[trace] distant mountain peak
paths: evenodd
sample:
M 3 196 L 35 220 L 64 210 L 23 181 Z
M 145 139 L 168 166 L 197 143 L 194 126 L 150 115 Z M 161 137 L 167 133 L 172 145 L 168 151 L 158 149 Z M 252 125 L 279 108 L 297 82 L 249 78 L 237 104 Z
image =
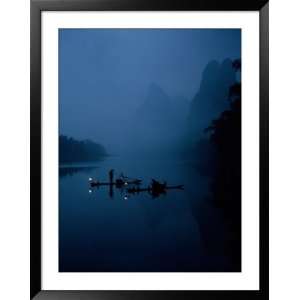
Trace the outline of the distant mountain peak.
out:
M 148 89 L 147 99 L 154 100 L 159 100 L 168 102 L 170 101 L 169 97 L 166 93 L 158 84 L 152 83 L 151 83 Z
M 189 121 L 189 129 L 197 134 L 203 131 L 209 124 L 216 117 L 224 110 L 228 107 L 228 95 L 230 86 L 236 81 L 236 73 L 232 65 L 232 60 L 228 58 L 220 62 L 214 60 L 209 62 L 204 69 L 199 88 L 191 103 L 188 119 Z

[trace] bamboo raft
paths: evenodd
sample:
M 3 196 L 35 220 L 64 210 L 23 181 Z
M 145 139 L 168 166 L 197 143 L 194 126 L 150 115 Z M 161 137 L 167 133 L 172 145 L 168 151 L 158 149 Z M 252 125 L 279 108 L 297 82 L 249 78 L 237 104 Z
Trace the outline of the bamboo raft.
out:
M 166 186 L 161 185 L 163 186 L 156 188 L 151 187 L 143 188 L 135 187 L 126 189 L 128 193 L 132 193 L 147 192 L 163 193 L 167 190 L 174 189 L 179 189 L 183 190 L 184 189 L 184 185 Z
M 142 180 L 137 179 L 133 180 L 129 180 L 127 181 L 120 179 L 118 179 L 114 182 L 105 182 L 95 181 L 91 181 L 90 184 L 91 187 L 108 186 L 115 186 L 119 187 L 123 186 L 132 185 L 132 184 L 137 185 L 141 184 Z

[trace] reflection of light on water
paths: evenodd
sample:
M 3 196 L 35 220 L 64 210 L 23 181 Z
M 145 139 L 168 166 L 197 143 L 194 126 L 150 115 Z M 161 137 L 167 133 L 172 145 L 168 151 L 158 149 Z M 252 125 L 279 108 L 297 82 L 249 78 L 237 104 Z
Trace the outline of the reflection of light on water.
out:
M 127 200 L 129 198 L 126 196 L 125 195 L 124 200 Z
M 92 190 L 89 190 L 89 193 L 92 193 Z
M 125 185 L 128 185 L 127 181 L 126 183 L 125 181 Z
M 89 181 L 92 181 L 92 178 L 89 178 Z

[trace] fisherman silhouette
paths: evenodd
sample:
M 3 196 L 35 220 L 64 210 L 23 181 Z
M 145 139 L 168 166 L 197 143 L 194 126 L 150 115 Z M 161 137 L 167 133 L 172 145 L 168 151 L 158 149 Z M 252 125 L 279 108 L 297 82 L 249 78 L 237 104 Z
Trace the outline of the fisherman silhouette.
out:
M 114 170 L 115 169 L 111 169 L 109 172 L 109 183 L 112 185 L 113 184 Z
M 163 183 L 163 184 L 156 180 L 152 179 L 152 181 L 151 188 L 153 193 L 153 191 L 156 192 L 164 192 L 164 191 L 166 187 L 166 182 Z
M 159 187 L 160 183 L 157 181 L 153 179 L 152 178 L 151 188 L 153 189 L 157 189 Z
M 152 179 L 150 191 L 149 189 L 149 193 L 153 196 L 151 197 L 155 198 L 159 197 L 161 194 L 165 194 L 166 193 L 165 186 L 166 188 L 166 184 L 163 184 L 156 180 Z

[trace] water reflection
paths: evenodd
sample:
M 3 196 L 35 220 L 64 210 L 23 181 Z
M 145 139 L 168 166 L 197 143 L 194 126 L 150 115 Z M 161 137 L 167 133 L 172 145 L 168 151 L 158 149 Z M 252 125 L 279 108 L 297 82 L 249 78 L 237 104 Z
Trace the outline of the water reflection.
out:
M 183 190 L 184 186 L 183 184 L 177 185 L 167 185 L 167 182 L 165 181 L 162 183 L 157 180 L 153 179 L 151 180 L 151 184 L 146 187 L 141 187 L 142 181 L 141 179 L 132 178 L 125 176 L 121 173 L 120 177 L 113 181 L 113 168 L 109 172 L 109 182 L 100 181 L 89 178 L 90 190 L 94 188 L 98 189 L 101 187 L 108 187 L 109 195 L 110 198 L 113 198 L 114 193 L 114 189 L 118 190 L 122 196 L 125 190 L 126 194 L 123 199 L 127 200 L 130 197 L 139 195 L 141 193 L 145 193 L 149 194 L 153 198 L 157 198 L 162 195 L 166 195 L 168 190 Z
M 238 243 L 232 243 L 232 227 L 226 226 L 228 215 L 224 213 L 224 209 L 214 201 L 214 195 L 212 191 L 212 185 L 215 181 L 213 176 L 204 175 L 198 172 L 194 164 L 183 161 L 171 161 L 127 160 L 116 158 L 109 158 L 90 169 L 74 166 L 76 171 L 70 176 L 60 176 L 59 189 L 59 272 L 66 272 L 207 272 L 240 271 L 240 265 L 234 261 L 234 257 L 240 250 Z M 100 185 L 91 187 L 90 182 L 99 179 L 101 183 L 109 183 L 108 171 L 112 169 L 121 170 L 137 179 L 142 180 L 140 184 L 125 184 L 129 179 L 120 185 L 114 184 Z M 176 187 L 155 192 L 151 191 L 152 177 L 162 185 L 167 178 L 166 187 Z M 164 201 L 152 201 L 153 197 Z M 70 172 L 60 172 L 61 175 Z M 178 183 L 184 186 L 179 188 Z

